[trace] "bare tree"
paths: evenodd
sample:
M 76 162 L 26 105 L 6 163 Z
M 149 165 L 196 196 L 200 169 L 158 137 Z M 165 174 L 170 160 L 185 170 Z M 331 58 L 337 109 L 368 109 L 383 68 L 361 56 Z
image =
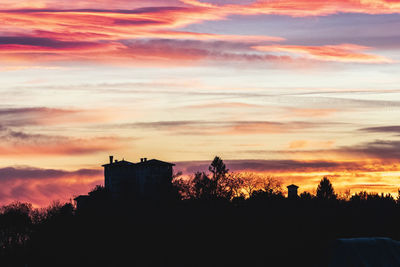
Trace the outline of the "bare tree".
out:
M 244 181 L 242 173 L 230 173 L 227 178 L 228 178 L 230 187 L 232 192 L 232 197 L 240 197 L 244 196 L 243 191 L 243 189 Z
M 253 192 L 261 188 L 263 184 L 263 179 L 257 174 L 250 172 L 244 172 L 246 173 L 242 173 L 242 177 L 243 181 L 242 189 L 246 192 L 246 195 L 250 196 L 254 193 Z
M 270 176 L 269 176 L 264 179 L 263 180 L 263 187 L 262 185 L 263 190 L 270 194 L 282 194 L 282 185 L 280 181 Z

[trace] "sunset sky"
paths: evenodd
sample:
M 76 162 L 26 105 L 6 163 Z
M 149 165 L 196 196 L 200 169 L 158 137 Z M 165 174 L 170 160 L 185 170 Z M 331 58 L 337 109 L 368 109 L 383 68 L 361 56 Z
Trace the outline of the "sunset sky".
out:
M 338 1 L 302 0 L 231 0 L 221 1 L 173 0 L 169 1 L 105 0 L 1 0 L 0 8 L 0 205 L 17 200 L 30 202 L 37 206 L 47 205 L 53 200 L 65 201 L 103 183 L 102 164 L 106 163 L 110 154 L 136 163 L 142 156 L 176 163 L 175 171 L 183 170 L 186 175 L 205 168 L 216 154 L 221 156 L 232 171 L 253 171 L 276 177 L 284 186 L 294 183 L 300 186 L 300 191 L 313 191 L 322 177 L 327 174 L 338 192 L 350 189 L 352 193 L 362 190 L 395 193 L 400 186 L 400 0 L 342 0 Z

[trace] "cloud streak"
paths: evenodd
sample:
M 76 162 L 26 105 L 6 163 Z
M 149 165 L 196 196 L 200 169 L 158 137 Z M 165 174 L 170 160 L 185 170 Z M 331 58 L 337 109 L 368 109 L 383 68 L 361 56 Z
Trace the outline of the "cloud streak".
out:
M 182 2 L 191 5 L 215 10 L 219 8 L 223 10 L 228 14 L 252 15 L 263 14 L 283 15 L 296 17 L 317 16 L 323 16 L 340 13 L 354 13 L 377 14 L 385 14 L 400 13 L 400 2 L 397 0 L 382 0 L 366 1 L 344 0 L 336 0 L 330 1 L 318 0 L 314 1 L 302 0 L 298 1 L 292 0 L 271 0 L 273 1 L 258 0 L 246 5 L 227 4 L 217 5 L 196 0 L 182 0 Z
M 397 162 L 400 157 L 400 141 L 396 140 L 380 140 L 378 139 L 376 140 L 353 145 L 341 146 L 335 148 L 325 149 L 301 149 L 302 147 L 297 147 L 300 149 L 292 149 L 286 150 L 274 151 L 275 153 L 294 154 L 311 156 L 315 157 L 323 155 L 326 157 L 334 157 L 344 159 L 359 159 L 357 160 L 364 159 L 375 160 L 380 161 Z M 270 153 L 273 151 L 252 150 L 254 151 L 247 151 L 256 154 L 261 154 Z
M 226 160 L 225 162 L 231 171 L 240 172 L 246 171 L 255 172 L 267 172 L 271 174 L 301 172 L 335 172 L 348 171 L 373 172 L 387 170 L 383 168 L 380 169 L 366 162 L 358 161 L 347 162 L 315 160 L 315 161 L 285 160 Z M 176 169 L 182 170 L 184 173 L 189 174 L 199 171 L 207 171 L 210 162 L 206 161 L 195 161 L 191 162 L 176 162 Z M 393 168 L 393 170 L 398 170 L 398 168 Z
M 69 109 L 61 108 L 37 107 L 16 107 L 10 108 L 0 107 L 0 126 L 7 127 L 37 126 L 44 125 L 66 125 L 88 123 L 92 123 L 105 122 L 111 119 L 112 115 L 110 111 L 102 109 L 102 110 Z
M 364 53 L 363 51 L 371 49 L 372 48 L 353 44 L 341 44 L 339 45 L 311 46 L 281 45 L 283 46 L 257 46 L 253 48 L 260 51 L 275 52 L 286 52 L 301 55 L 305 55 L 311 58 L 324 61 L 348 62 L 365 63 L 390 63 L 394 62 L 390 59 L 382 56 Z
M 9 181 L 15 179 L 33 180 L 38 179 L 52 179 L 70 177 L 97 177 L 102 175 L 102 171 L 95 169 L 81 169 L 73 171 L 69 171 L 57 169 L 48 169 L 29 167 L 6 167 L 4 168 L 0 168 L 0 181 L 4 182 L 5 181 Z
M 273 134 L 286 133 L 301 129 L 315 128 L 324 126 L 324 123 L 321 124 L 317 123 L 297 121 L 284 123 L 281 122 L 267 121 L 200 121 L 192 120 L 194 121 L 167 121 L 145 122 L 141 122 L 119 125 L 111 125 L 107 127 L 145 129 L 170 132 L 170 133 L 176 135 L 246 135 L 269 134 Z
M 369 142 L 351 147 L 347 146 L 339 148 L 337 152 L 341 153 L 356 156 L 361 156 L 366 158 L 379 159 L 389 159 L 398 160 L 400 157 L 400 141 L 394 140 L 374 140 L 376 141 Z
M 115 137 L 102 137 L 80 138 L 54 135 L 36 134 L 32 134 L 18 131 L 6 130 L 0 133 L 0 156 L 9 155 L 23 157 L 27 157 L 35 155 L 45 156 L 60 155 L 77 155 L 94 154 L 100 152 L 105 152 L 123 147 L 123 144 L 126 139 Z
M 400 134 L 400 126 L 396 125 L 391 125 L 393 126 L 384 126 L 372 127 L 362 128 L 358 130 L 362 132 L 377 133 L 389 133 Z

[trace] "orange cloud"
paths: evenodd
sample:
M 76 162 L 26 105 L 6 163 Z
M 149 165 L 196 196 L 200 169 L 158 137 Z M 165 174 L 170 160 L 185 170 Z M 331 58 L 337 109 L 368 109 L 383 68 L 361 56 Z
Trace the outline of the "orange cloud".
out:
M 292 149 L 304 148 L 305 147 L 308 145 L 308 141 L 302 140 L 296 140 L 298 141 L 294 141 L 289 144 L 289 148 Z
M 11 27 L 14 33 L 25 34 L 28 32 L 33 32 L 40 36 L 45 33 L 50 34 L 54 37 L 56 36 L 61 40 L 79 40 L 75 37 L 85 37 L 85 40 L 96 40 L 100 39 L 105 40 L 113 40 L 137 38 L 152 38 L 166 36 L 175 36 L 177 39 L 180 35 L 187 39 L 189 35 L 199 38 L 207 38 L 218 39 L 218 35 L 187 33 L 175 33 L 161 30 L 168 30 L 176 28 L 206 20 L 218 19 L 220 16 L 216 14 L 207 12 L 207 10 L 196 8 L 170 7 L 152 7 L 147 9 L 125 10 L 95 9 L 77 9 L 73 10 L 57 9 L 31 9 L 9 10 L 0 10 L 0 20 L 1 24 L 0 29 L 5 29 L 8 33 Z M 230 38 L 225 36 L 221 38 Z
M 155 32 L 150 32 L 146 34 L 147 37 L 152 38 L 172 38 L 170 37 L 181 39 L 187 39 L 202 40 L 206 41 L 210 40 L 233 41 L 246 43 L 263 42 L 276 42 L 283 41 L 286 39 L 281 37 L 260 35 L 236 35 L 216 34 L 202 33 L 182 31 L 153 31 Z
M 306 0 L 273 0 L 269 1 L 265 0 L 259 0 L 247 5 L 238 5 L 232 4 L 218 5 L 196 0 L 183 0 L 181 1 L 189 5 L 211 9 L 219 9 L 228 14 L 254 15 L 259 14 L 273 14 L 293 16 L 303 17 L 306 16 L 320 16 L 341 13 L 355 13 L 378 14 L 383 14 L 400 13 L 400 1 L 396 0 L 335 0 L 331 1 L 321 0 L 316 0 L 312 1 Z
M 371 48 L 369 47 L 361 46 L 353 44 L 342 44 L 338 45 L 312 46 L 280 45 L 282 46 L 256 46 L 252 48 L 260 51 L 277 52 L 285 52 L 297 54 L 306 55 L 314 59 L 325 61 L 348 62 L 373 63 L 389 63 L 393 61 L 385 57 L 371 54 L 364 53 L 362 52 Z
M 0 37 L 0 52 L 2 61 L 13 62 L 36 62 L 36 63 L 57 61 L 59 62 L 66 61 L 103 62 L 109 64 L 127 64 L 132 65 L 145 62 L 151 64 L 168 62 L 168 64 L 193 64 L 196 62 L 204 60 L 227 61 L 258 61 L 262 62 L 275 61 L 283 61 L 288 59 L 288 57 L 275 56 L 269 55 L 256 55 L 247 52 L 249 49 L 249 43 L 258 38 L 256 35 L 243 42 L 236 42 L 233 40 L 239 40 L 242 36 L 228 35 L 188 34 L 178 34 L 176 38 L 175 33 L 169 32 L 172 34 L 171 39 L 135 39 L 115 41 L 104 41 L 100 40 L 96 41 L 66 41 L 42 37 L 23 36 L 13 37 Z M 259 37 L 260 40 L 276 41 L 280 38 L 270 37 Z M 210 42 L 217 41 L 220 37 L 220 43 L 215 47 Z M 164 31 L 161 36 L 168 38 L 167 34 Z M 193 40 L 178 40 L 186 37 Z M 52 35 L 46 33 L 46 37 Z
M 229 109 L 240 108 L 258 108 L 263 107 L 262 105 L 245 103 L 239 102 L 219 102 L 221 103 L 217 103 L 203 104 L 186 106 L 183 108 L 203 109 L 207 108 L 212 109 L 218 109 L 225 108 Z
M 315 148 L 313 149 L 321 147 L 322 148 L 331 148 L 335 141 L 316 141 L 300 140 L 296 140 L 289 143 L 289 149 L 300 149 L 308 147 Z
M 303 117 L 325 117 L 333 114 L 340 111 L 338 109 L 324 108 L 295 108 L 289 107 L 284 109 L 287 110 L 289 112 L 288 117 L 296 116 Z
M 117 9 L 125 9 L 146 8 L 146 6 L 162 6 L 187 7 L 193 7 L 202 8 L 211 12 L 218 10 L 220 14 L 240 13 L 241 14 L 276 14 L 296 16 L 319 15 L 327 15 L 340 12 L 377 14 L 388 13 L 395 13 L 399 12 L 400 6 L 400 2 L 396 0 L 331 0 L 333 1 L 317 0 L 312 1 L 306 0 L 261 0 L 255 1 L 249 4 L 230 4 L 229 1 L 223 1 L 224 4 L 214 4 L 206 1 L 194 0 L 170 0 L 166 1 L 158 0 L 139 1 L 135 0 L 81 0 L 72 2 L 68 2 L 60 0 L 24 0 L 22 1 L 2 0 L 2 9 L 31 8 L 45 8 L 70 9 L 74 8 L 79 9 L 102 8 Z

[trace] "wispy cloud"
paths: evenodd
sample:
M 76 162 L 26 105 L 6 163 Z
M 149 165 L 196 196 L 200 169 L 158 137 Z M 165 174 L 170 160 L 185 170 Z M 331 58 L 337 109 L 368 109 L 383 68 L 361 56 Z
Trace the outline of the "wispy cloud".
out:
M 22 179 L 26 180 L 35 179 L 53 179 L 69 177 L 97 177 L 102 175 L 102 171 L 97 169 L 83 169 L 72 171 L 63 170 L 57 169 L 46 169 L 30 167 L 7 167 L 3 168 L 0 168 L 0 181 L 4 182 L 5 181 L 9 181 L 15 179 Z
M 291 142 L 290 141 L 288 148 L 291 149 L 295 149 L 314 148 L 321 148 L 319 147 L 326 148 L 331 148 L 335 143 L 336 142 L 332 140 L 324 141 L 304 140 L 296 140 Z
M 151 129 L 159 131 L 164 131 L 179 135 L 243 135 L 270 134 L 287 133 L 295 130 L 311 128 L 322 127 L 326 123 L 317 123 L 297 121 L 289 122 L 285 123 L 281 122 L 267 121 L 198 121 L 194 120 L 192 121 L 167 121 L 145 122 L 140 122 L 117 125 L 110 125 L 107 127 L 133 128 L 140 129 Z
M 29 107 L 25 108 L 0 108 L 0 114 L 1 124 L 4 126 L 25 126 L 30 125 L 45 124 L 46 121 L 50 121 L 55 120 L 61 117 L 71 115 L 78 113 L 78 110 L 71 110 L 55 108 L 37 107 Z
M 371 63 L 390 63 L 394 60 L 382 56 L 371 54 L 363 52 L 372 48 L 353 44 L 341 44 L 339 45 L 310 46 L 287 45 L 269 46 L 257 46 L 253 48 L 260 51 L 277 52 L 286 52 L 296 54 L 305 55 L 318 60 L 327 61 L 348 62 Z
M 208 61 L 221 62 L 231 61 L 254 62 L 277 62 L 290 63 L 294 60 L 288 56 L 284 56 L 268 54 L 256 54 L 251 50 L 247 36 L 237 36 L 233 38 L 228 38 L 224 37 L 220 38 L 216 35 L 209 36 L 205 38 L 200 38 L 201 34 L 170 35 L 162 34 L 166 39 L 151 39 L 152 35 L 147 34 L 130 40 L 106 41 L 102 40 L 92 41 L 78 41 L 74 42 L 70 41 L 57 41 L 46 38 L 42 38 L 26 36 L 20 39 L 26 38 L 26 41 L 20 41 L 19 38 L 9 37 L 7 40 L 9 44 L 0 44 L 0 53 L 3 54 L 3 60 L 14 62 L 32 62 L 41 63 L 62 62 L 71 61 L 120 65 L 129 65 L 134 66 L 138 64 L 155 65 L 165 64 L 184 65 L 204 64 Z M 237 41 L 242 38 L 248 41 Z M 264 37 L 259 37 L 261 43 Z M 183 40 L 186 38 L 190 40 Z
M 393 125 L 389 126 L 382 126 L 372 127 L 362 128 L 358 130 L 364 132 L 377 133 L 389 133 L 400 134 L 400 126 L 396 125 Z
M 281 160 L 226 160 L 225 162 L 231 171 L 250 171 L 275 173 L 286 172 L 310 172 L 333 171 L 341 171 L 345 170 L 352 171 L 376 171 L 376 169 L 368 167 L 361 162 L 357 162 L 323 161 L 318 160 L 314 161 Z M 195 161 L 191 162 L 176 162 L 176 169 L 182 170 L 187 174 L 193 173 L 197 171 L 207 171 L 210 162 L 206 161 Z
M 350 155 L 361 157 L 379 159 L 391 159 L 396 160 L 400 158 L 400 141 L 394 140 L 376 140 L 371 142 L 367 142 L 363 144 L 352 146 L 345 146 L 338 149 L 338 152 Z
M 104 122 L 110 119 L 110 112 L 107 110 L 96 110 L 74 109 L 53 108 L 45 107 L 14 107 L 10 108 L 0 107 L 0 124 L 4 127 L 8 126 L 9 127 L 32 126 L 37 125 L 55 125 L 76 124 L 85 123 Z
M 304 155 L 316 157 L 333 157 L 345 159 L 366 159 L 387 161 L 396 162 L 400 157 L 400 141 L 396 140 L 376 140 L 358 144 L 334 147 L 326 149 L 313 149 L 313 147 L 306 147 L 310 149 L 303 149 L 304 147 L 297 147 L 300 149 L 291 149 L 287 150 L 273 151 L 279 153 Z M 253 153 L 261 153 L 259 154 L 271 153 L 271 151 L 254 150 Z
M 183 7 L 188 8 L 197 7 L 209 12 L 214 12 L 218 7 L 222 15 L 231 14 L 275 14 L 295 16 L 304 16 L 327 15 L 340 12 L 377 14 L 392 13 L 399 12 L 399 4 L 397 0 L 384 0 L 364 1 L 342 0 L 326 1 L 320 0 L 312 1 L 302 0 L 298 1 L 290 0 L 279 0 L 265 1 L 261 0 L 253 1 L 246 1 L 242 4 L 237 4 L 238 1 L 210 1 L 188 0 L 170 0 L 166 1 L 156 0 L 150 0 L 145 2 L 134 0 L 116 0 L 112 1 L 106 0 L 82 0 L 72 3 L 59 0 L 50 0 L 20 1 L 4 0 L 1 5 L 5 9 L 31 8 L 48 9 L 91 9 L 95 8 L 100 9 L 135 9 L 135 12 L 142 10 L 147 12 L 152 9 L 163 9 Z M 148 8 L 148 6 L 155 6 L 155 8 Z
M 0 134 L 0 155 L 17 155 L 21 157 L 27 157 L 35 155 L 47 156 L 56 155 L 81 155 L 90 154 L 117 149 L 122 147 L 124 142 L 126 139 L 110 136 L 111 137 L 96 137 L 82 138 L 42 134 L 34 134 L 10 130 L 3 130 Z
M 309 108 L 303 107 L 305 108 L 297 107 L 287 107 L 283 109 L 288 112 L 287 113 L 287 117 L 305 117 L 310 118 L 327 117 L 337 113 L 341 111 L 335 108 Z
M 290 0 L 276 0 L 268 1 L 258 0 L 246 5 L 229 4 L 223 4 L 219 5 L 195 0 L 182 0 L 182 2 L 195 6 L 211 9 L 222 9 L 228 14 L 254 15 L 259 14 L 273 14 L 302 17 L 309 16 L 322 16 L 339 13 L 355 13 L 378 14 L 383 14 L 400 13 L 400 6 L 398 1 L 384 0 L 364 1 L 342 0 L 327 1 L 321 0 L 312 1 L 302 0 L 298 1 Z

